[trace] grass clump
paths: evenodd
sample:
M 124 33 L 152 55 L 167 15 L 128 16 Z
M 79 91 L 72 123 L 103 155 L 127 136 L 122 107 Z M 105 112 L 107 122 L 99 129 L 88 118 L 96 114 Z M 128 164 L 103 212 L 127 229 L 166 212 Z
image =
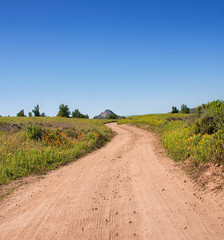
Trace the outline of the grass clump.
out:
M 34 125 L 28 126 L 27 129 L 27 136 L 31 139 L 36 140 L 40 140 L 42 137 L 43 132 L 41 127 L 39 125 L 35 124 Z

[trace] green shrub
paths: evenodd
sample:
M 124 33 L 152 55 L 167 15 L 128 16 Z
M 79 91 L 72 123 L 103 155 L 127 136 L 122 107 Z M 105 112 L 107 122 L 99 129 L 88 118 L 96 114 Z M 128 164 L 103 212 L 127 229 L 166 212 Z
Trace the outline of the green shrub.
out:
M 27 129 L 27 134 L 30 139 L 37 140 L 41 140 L 43 132 L 43 130 L 39 125 L 33 124 L 35 125 L 28 126 Z
M 203 109 L 203 107 L 202 106 L 198 106 L 196 109 L 196 112 L 199 117 L 201 116 Z
M 220 164 L 224 164 L 224 131 L 222 130 L 220 130 L 214 134 L 212 139 L 210 147 L 211 149 L 210 154 L 210 158 L 214 160 L 216 162 Z
M 200 119 L 195 122 L 195 133 L 198 134 L 210 134 L 210 135 L 214 133 L 216 130 L 216 123 L 213 116 L 211 116 L 207 114 L 205 115 L 203 115 Z
M 218 101 L 214 101 L 205 105 L 206 104 L 203 105 L 204 109 L 204 113 L 200 115 L 199 119 L 195 122 L 195 133 L 198 134 L 213 134 L 218 131 L 222 129 L 224 130 L 224 102 L 220 100 L 216 100 Z
M 211 102 L 205 105 L 205 109 L 204 110 L 205 114 L 207 114 L 213 117 L 216 124 L 216 131 L 218 131 L 220 129 L 224 129 L 224 101 L 220 100 L 216 100 L 216 101 Z

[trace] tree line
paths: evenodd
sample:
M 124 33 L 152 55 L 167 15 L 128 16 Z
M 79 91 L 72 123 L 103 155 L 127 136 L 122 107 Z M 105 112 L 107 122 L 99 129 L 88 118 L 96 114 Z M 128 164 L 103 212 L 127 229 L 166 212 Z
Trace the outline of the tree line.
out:
M 83 114 L 77 109 L 71 112 L 68 106 L 68 105 L 61 104 L 59 107 L 59 111 L 57 115 L 59 117 L 65 117 L 70 118 L 68 117 L 77 118 L 83 118 L 87 119 L 89 118 L 88 114 Z M 41 114 L 39 104 L 38 104 L 33 108 L 32 112 L 28 112 L 28 116 L 31 117 L 46 117 L 46 115 L 43 111 Z M 26 116 L 23 108 L 22 110 L 17 113 L 17 117 L 26 117 Z
M 187 105 L 183 104 L 182 103 L 180 111 L 176 106 L 172 106 L 172 110 L 171 113 L 180 113 L 178 112 L 183 113 L 189 114 L 190 112 L 190 108 L 187 107 Z
M 193 113 L 198 113 L 196 114 L 200 116 L 203 112 L 206 106 L 206 104 L 201 104 L 203 105 L 199 106 L 196 108 L 189 110 L 191 109 L 186 106 L 188 105 L 182 104 L 181 107 L 180 111 L 176 106 L 172 106 L 172 110 L 171 113 L 182 113 L 189 114 L 190 112 Z

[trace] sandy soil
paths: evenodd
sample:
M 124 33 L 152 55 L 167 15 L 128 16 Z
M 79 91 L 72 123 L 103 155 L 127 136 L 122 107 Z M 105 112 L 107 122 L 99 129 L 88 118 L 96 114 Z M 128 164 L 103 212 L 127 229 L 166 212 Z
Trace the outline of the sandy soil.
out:
M 0 206 L 0 239 L 70 239 L 81 240 L 100 239 L 104 240 L 115 239 L 157 239 L 174 240 L 186 239 L 190 240 L 211 239 L 224 239 L 224 209 L 222 204 L 217 202 L 214 195 L 204 194 L 196 189 L 193 183 L 177 165 L 170 159 L 164 157 L 155 135 L 140 129 L 125 125 L 118 126 L 114 123 L 108 124 L 117 134 L 111 142 L 104 147 L 73 163 L 49 173 L 46 177 L 24 185 L 18 189 L 11 195 L 3 200 Z

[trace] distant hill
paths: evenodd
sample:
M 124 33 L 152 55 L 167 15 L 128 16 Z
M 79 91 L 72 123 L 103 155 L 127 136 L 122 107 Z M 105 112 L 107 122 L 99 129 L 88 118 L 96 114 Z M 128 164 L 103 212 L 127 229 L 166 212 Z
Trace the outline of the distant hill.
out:
M 119 116 L 112 111 L 108 109 L 106 110 L 99 115 L 94 117 L 96 119 L 107 119 L 110 115 L 114 114 L 118 116 L 119 118 Z

